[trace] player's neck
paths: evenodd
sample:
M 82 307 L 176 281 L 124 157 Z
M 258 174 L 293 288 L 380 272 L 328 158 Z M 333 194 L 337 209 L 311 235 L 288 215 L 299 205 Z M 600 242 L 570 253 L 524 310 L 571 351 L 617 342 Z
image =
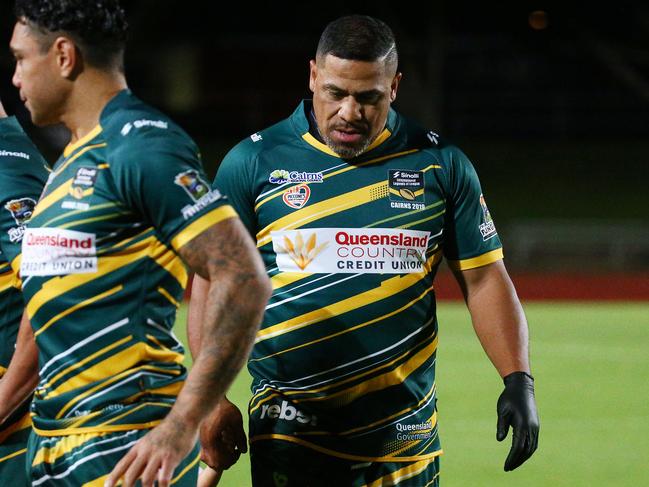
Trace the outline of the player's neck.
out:
M 74 82 L 74 86 L 67 101 L 65 110 L 61 120 L 71 133 L 71 143 L 75 143 L 89 133 L 98 125 L 102 111 L 111 99 L 118 93 L 127 88 L 126 80 L 123 74 L 119 72 L 107 72 L 95 70 L 85 70 Z

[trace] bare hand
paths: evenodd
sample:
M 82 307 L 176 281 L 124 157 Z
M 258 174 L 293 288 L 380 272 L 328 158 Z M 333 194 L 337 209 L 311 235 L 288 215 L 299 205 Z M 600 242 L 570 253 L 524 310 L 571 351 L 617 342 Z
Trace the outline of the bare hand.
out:
M 106 481 L 103 487 L 114 487 L 121 478 L 123 480 L 122 487 L 133 487 L 139 478 L 143 487 L 153 487 L 156 480 L 159 487 L 169 487 L 175 469 L 194 447 L 196 442 L 196 432 L 184 425 L 181 421 L 167 417 L 165 420 L 140 439 L 120 461 L 115 467 Z
M 197 487 L 213 487 L 217 486 L 222 474 L 221 470 L 218 471 L 208 467 L 200 473 L 198 480 Z
M 239 458 L 242 453 L 247 453 L 247 441 L 243 427 L 243 421 L 241 413 L 235 405 L 224 397 L 218 404 L 212 413 L 208 415 L 202 423 L 200 429 L 200 436 L 202 451 L 201 460 L 214 469 L 220 471 L 230 468 Z
M 2 102 L 0 99 L 0 118 L 4 118 L 8 116 L 7 115 L 2 104 Z

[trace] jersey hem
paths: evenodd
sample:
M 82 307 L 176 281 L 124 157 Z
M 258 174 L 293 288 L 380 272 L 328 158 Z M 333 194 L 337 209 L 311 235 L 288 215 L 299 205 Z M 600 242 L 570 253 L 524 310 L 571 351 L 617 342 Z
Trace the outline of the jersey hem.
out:
M 279 440 L 286 441 L 300 445 L 309 448 L 318 452 L 342 459 L 363 462 L 381 462 L 390 463 L 411 462 L 434 458 L 443 454 L 443 450 L 440 449 L 428 454 L 424 455 L 401 457 L 384 456 L 380 457 L 375 457 L 347 454 L 328 449 L 295 437 L 287 435 L 275 434 L 265 434 L 255 436 L 250 438 L 250 443 L 267 440 Z

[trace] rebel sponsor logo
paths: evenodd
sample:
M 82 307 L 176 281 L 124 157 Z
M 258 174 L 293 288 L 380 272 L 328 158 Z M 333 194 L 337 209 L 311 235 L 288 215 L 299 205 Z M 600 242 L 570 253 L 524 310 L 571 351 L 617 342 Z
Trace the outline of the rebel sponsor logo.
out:
M 326 273 L 375 273 L 398 274 L 423 272 L 430 232 L 412 230 L 390 229 L 358 229 L 311 228 L 307 229 L 271 232 L 278 268 L 285 272 Z
M 301 208 L 306 205 L 309 199 L 311 194 L 311 190 L 309 186 L 305 184 L 301 184 L 296 186 L 295 186 L 288 189 L 284 192 L 282 198 L 285 204 L 292 208 L 297 209 Z
M 484 242 L 485 241 L 492 238 L 497 235 L 497 231 L 494 223 L 487 206 L 484 196 L 481 194 L 479 198 L 480 205 L 482 209 L 482 223 L 478 226 Z
M 266 404 L 262 405 L 260 416 L 260 419 L 266 419 L 290 421 L 295 421 L 302 424 L 309 424 L 313 426 L 317 425 L 317 415 L 307 414 L 293 406 L 288 401 L 284 400 L 279 404 Z
M 401 209 L 416 210 L 424 209 L 425 205 L 424 197 L 425 193 L 424 188 L 424 175 L 423 171 L 402 170 L 388 170 L 388 177 L 389 196 L 391 208 Z
M 95 234 L 55 228 L 26 228 L 22 244 L 22 256 L 20 272 L 22 277 L 35 276 L 48 276 L 87 273 L 93 273 L 97 271 L 97 264 Z

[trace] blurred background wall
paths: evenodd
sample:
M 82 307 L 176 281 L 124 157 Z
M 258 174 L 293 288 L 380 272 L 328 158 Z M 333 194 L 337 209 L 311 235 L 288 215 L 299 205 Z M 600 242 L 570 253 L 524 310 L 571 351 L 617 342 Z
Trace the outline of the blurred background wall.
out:
M 244 137 L 289 115 L 302 97 L 308 97 L 308 61 L 313 56 L 320 33 L 327 22 L 345 13 L 368 13 L 389 22 L 398 39 L 403 79 L 395 107 L 459 145 L 473 161 L 482 180 L 484 193 L 505 245 L 508 266 L 515 274 L 544 273 L 632 277 L 630 287 L 649 299 L 649 116 L 649 3 L 617 0 L 599 8 L 588 2 L 490 1 L 443 0 L 426 2 L 354 1 L 231 3 L 226 6 L 221 2 L 150 0 L 125 0 L 132 28 L 126 63 L 129 85 L 138 96 L 169 113 L 198 141 L 208 173 L 211 177 L 228 149 Z M 38 129 L 33 127 L 10 82 L 13 65 L 8 49 L 0 49 L 0 95 L 11 113 L 15 113 L 50 161 L 54 161 L 68 137 L 63 128 Z M 3 0 L 0 9 L 0 38 L 7 45 L 14 19 L 11 0 Z M 604 277 L 602 286 L 616 287 Z

